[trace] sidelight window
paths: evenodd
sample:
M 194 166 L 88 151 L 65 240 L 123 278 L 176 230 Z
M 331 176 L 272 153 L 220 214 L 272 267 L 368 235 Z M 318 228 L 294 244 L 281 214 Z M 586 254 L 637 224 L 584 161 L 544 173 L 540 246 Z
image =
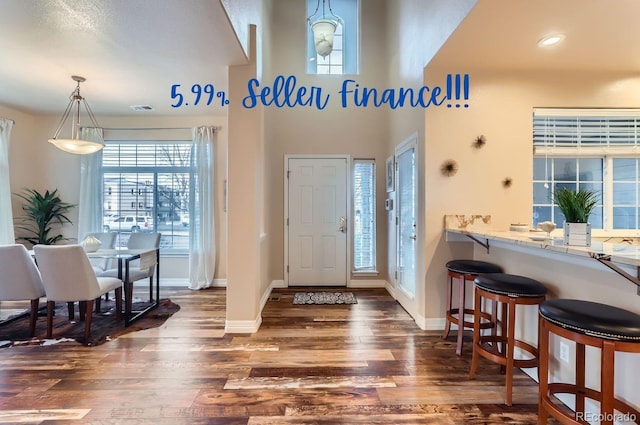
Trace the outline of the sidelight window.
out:
M 354 159 L 354 166 L 353 180 L 354 236 L 354 271 L 359 272 L 376 272 L 376 173 L 375 160 L 363 159 Z

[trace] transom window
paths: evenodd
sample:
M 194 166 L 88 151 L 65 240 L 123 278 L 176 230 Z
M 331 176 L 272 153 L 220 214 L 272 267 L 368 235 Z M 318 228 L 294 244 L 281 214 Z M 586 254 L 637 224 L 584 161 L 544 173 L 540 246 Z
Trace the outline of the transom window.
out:
M 592 228 L 623 233 L 628 235 L 640 229 L 640 162 L 640 110 L 632 109 L 535 109 L 533 119 L 533 143 L 534 147 L 533 170 L 533 224 L 549 220 L 555 222 L 558 227 L 563 225 L 564 217 L 557 206 L 553 205 L 552 192 L 560 188 L 595 190 L 600 196 L 600 201 L 590 218 Z
M 189 246 L 190 198 L 193 189 L 195 168 L 192 159 L 192 141 L 152 142 L 107 142 L 102 152 L 103 205 L 104 211 L 103 224 L 104 230 L 118 233 L 117 246 L 126 246 L 129 235 L 133 232 L 160 232 L 162 251 L 187 252 Z

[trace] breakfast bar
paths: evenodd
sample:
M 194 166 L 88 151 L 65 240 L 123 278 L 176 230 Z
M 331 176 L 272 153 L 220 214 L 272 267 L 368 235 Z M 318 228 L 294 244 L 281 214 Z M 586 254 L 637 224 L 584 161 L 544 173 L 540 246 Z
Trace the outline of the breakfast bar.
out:
M 470 231 L 452 228 L 448 228 L 446 237 L 448 242 L 471 240 L 479 244 L 489 252 L 492 244 L 503 247 L 510 245 L 522 248 L 542 249 L 552 253 L 556 253 L 594 259 L 623 277 L 636 286 L 637 294 L 640 295 L 640 246 L 624 243 L 606 242 L 614 238 L 594 239 L 589 247 L 565 245 L 562 237 L 553 237 L 539 231 Z
M 516 231 L 492 228 L 490 216 L 474 216 L 446 215 L 444 225 L 444 236 L 447 244 L 467 247 L 466 251 L 475 260 L 489 261 L 501 265 L 506 272 L 530 277 L 543 283 L 549 290 L 547 299 L 567 298 L 603 303 L 640 314 L 640 282 L 638 273 L 640 265 L 640 246 L 622 238 L 593 238 L 590 247 L 565 245 L 562 236 L 562 232 L 547 233 L 527 230 Z M 640 356 L 627 353 L 617 353 L 615 359 L 615 378 L 617 395 L 632 405 L 640 406 L 639 378 Z M 559 337 L 552 339 L 550 346 L 555 358 L 559 359 L 551 371 L 551 378 L 571 383 L 575 378 L 572 367 L 575 357 L 575 345 Z M 516 335 L 529 343 L 537 344 L 538 330 L 538 312 L 536 308 L 530 308 L 517 317 Z M 600 373 L 599 350 L 591 349 L 586 352 L 586 382 L 598 382 Z M 534 379 L 538 380 L 537 369 L 526 369 L 527 373 Z M 573 401 L 567 398 L 564 402 L 573 408 Z M 597 410 L 597 405 L 588 407 Z

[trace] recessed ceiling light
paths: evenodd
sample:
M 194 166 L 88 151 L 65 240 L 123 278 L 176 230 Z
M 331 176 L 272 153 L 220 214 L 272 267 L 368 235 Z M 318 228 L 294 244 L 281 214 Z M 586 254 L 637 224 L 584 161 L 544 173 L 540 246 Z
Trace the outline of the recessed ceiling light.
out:
M 544 37 L 538 41 L 537 45 L 540 47 L 549 47 L 557 44 L 561 42 L 565 38 L 564 34 L 553 34 Z
M 148 105 L 131 105 L 130 108 L 135 111 L 150 111 L 154 108 Z

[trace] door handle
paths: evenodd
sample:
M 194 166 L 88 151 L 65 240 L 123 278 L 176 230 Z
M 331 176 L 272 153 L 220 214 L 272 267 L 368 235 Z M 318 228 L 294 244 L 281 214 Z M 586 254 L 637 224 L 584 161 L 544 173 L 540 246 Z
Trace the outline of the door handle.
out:
M 339 224 L 338 231 L 344 233 L 346 233 L 346 217 L 344 216 L 340 216 L 339 220 Z
M 417 238 L 417 236 L 416 235 L 413 235 L 409 236 L 409 240 L 410 239 L 415 241 Z

